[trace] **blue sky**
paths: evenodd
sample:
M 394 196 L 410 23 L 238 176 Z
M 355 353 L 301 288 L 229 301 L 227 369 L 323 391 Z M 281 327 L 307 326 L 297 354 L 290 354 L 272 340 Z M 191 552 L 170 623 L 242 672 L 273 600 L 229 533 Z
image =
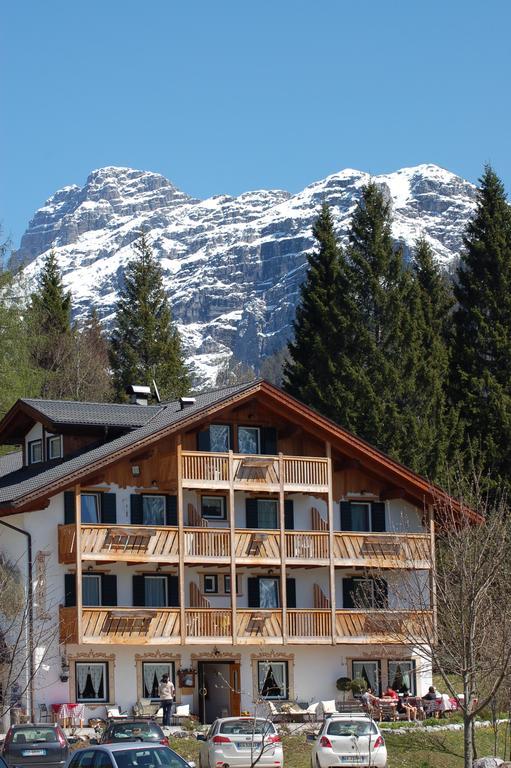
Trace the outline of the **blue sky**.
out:
M 188 193 L 198 197 L 272 187 L 297 191 L 312 181 L 348 166 L 377 173 L 431 161 L 476 181 L 485 162 L 491 162 L 509 190 L 511 186 L 510 124 L 511 4 L 505 0 L 428 0 L 308 0 L 5 0 L 0 11 L 1 122 L 0 219 L 16 245 L 31 215 L 55 189 L 70 183 L 83 184 L 90 170 L 106 165 L 123 165 L 161 172 Z

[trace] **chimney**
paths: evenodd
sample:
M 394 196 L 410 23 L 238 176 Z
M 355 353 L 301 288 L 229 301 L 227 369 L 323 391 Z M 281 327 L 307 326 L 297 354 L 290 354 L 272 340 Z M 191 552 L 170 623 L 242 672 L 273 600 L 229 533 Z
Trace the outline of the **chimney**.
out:
M 150 387 L 146 386 L 136 385 L 130 385 L 126 387 L 126 392 L 129 396 L 129 400 L 130 404 L 145 406 L 147 406 L 149 398 L 151 395 L 151 391 Z
M 194 397 L 181 397 L 180 400 L 181 410 L 183 410 L 186 408 L 190 407 L 195 404 L 196 400 Z

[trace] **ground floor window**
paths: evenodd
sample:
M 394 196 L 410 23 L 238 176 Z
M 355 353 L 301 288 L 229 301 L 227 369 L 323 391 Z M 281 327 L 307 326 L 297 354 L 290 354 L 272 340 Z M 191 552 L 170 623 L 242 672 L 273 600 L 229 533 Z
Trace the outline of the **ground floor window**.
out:
M 163 675 L 168 675 L 169 679 L 175 683 L 175 667 L 173 662 L 159 661 L 161 662 L 142 662 L 142 680 L 143 698 L 159 699 L 159 685 Z
M 108 662 L 76 662 L 75 670 L 76 688 L 76 701 L 79 703 L 103 703 L 108 701 Z
M 389 686 L 394 690 L 404 693 L 408 693 L 414 697 L 416 694 L 416 685 L 415 662 L 410 660 L 400 661 L 388 661 L 388 676 Z
M 363 679 L 369 688 L 371 688 L 377 696 L 380 691 L 380 665 L 379 661 L 370 661 L 366 660 L 362 661 L 352 661 L 352 679 Z
M 258 671 L 258 691 L 260 696 L 266 699 L 288 699 L 288 661 L 273 661 L 258 661 L 257 665 Z

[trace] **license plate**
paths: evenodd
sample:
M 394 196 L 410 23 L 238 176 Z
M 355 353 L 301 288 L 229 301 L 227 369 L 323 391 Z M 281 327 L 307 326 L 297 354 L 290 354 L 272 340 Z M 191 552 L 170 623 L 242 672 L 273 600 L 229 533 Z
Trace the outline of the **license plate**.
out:
M 346 764 L 352 764 L 361 763 L 361 761 L 365 760 L 367 756 L 361 755 L 348 755 L 344 756 L 340 756 L 340 762 Z
M 47 754 L 45 749 L 29 749 L 27 750 L 23 750 L 22 752 L 22 756 L 26 757 L 31 756 L 44 756 Z
M 252 749 L 255 751 L 259 750 L 261 745 L 258 743 L 251 744 L 249 743 L 238 743 L 236 748 L 243 750 L 248 750 Z

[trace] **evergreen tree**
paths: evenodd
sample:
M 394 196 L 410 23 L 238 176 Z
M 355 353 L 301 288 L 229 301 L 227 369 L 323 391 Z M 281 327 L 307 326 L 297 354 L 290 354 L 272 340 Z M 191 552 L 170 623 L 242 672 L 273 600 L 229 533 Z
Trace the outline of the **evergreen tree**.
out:
M 168 298 L 164 288 L 161 268 L 153 254 L 146 235 L 143 230 L 134 246 L 137 255 L 126 265 L 123 286 L 118 303 L 114 329 L 111 340 L 111 361 L 117 398 L 122 400 L 127 386 L 131 384 L 150 385 L 154 377 L 161 395 L 166 399 L 183 395 L 190 390 L 190 377 L 184 361 L 179 334 L 173 322 Z
M 313 228 L 313 234 L 319 247 L 308 256 L 308 272 L 301 288 L 301 299 L 296 311 L 294 326 L 294 338 L 289 345 L 289 357 L 284 363 L 284 388 L 288 392 L 325 415 L 349 427 L 353 416 L 352 410 L 356 405 L 353 392 L 346 385 L 350 383 L 347 375 L 342 381 L 338 372 L 349 369 L 348 353 L 353 343 L 350 333 L 350 295 L 344 253 L 336 241 L 331 213 L 328 204 L 324 204 Z
M 37 289 L 32 295 L 32 308 L 38 321 L 41 333 L 51 335 L 57 335 L 71 332 L 71 292 L 65 292 L 55 250 L 51 249 L 43 264 L 38 280 Z
M 462 257 L 458 268 L 455 295 L 458 305 L 454 314 L 454 340 L 452 362 L 453 400 L 459 407 L 465 426 L 466 439 L 481 467 L 489 474 L 494 485 L 502 484 L 511 490 L 511 209 L 507 201 L 503 185 L 491 167 L 487 166 L 480 181 L 476 212 L 467 229 Z

